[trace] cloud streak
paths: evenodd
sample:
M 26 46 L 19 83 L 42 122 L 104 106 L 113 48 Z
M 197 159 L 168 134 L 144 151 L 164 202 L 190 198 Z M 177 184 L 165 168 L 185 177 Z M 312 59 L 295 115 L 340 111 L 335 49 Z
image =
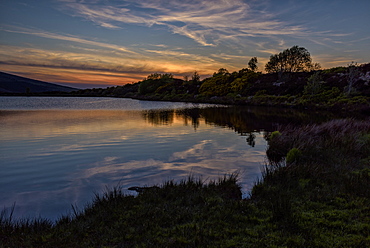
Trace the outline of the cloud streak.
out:
M 247 67 L 247 61 L 252 57 L 258 57 L 261 71 L 270 56 L 294 45 L 305 46 L 323 67 L 347 65 L 348 61 L 366 62 L 369 53 L 366 42 L 370 37 L 365 25 L 368 15 L 364 10 L 368 3 L 357 6 L 332 0 L 324 4 L 318 0 L 308 3 L 297 1 L 287 2 L 244 0 L 217 0 L 209 1 L 187 0 L 65 0 L 45 1 L 35 4 L 22 5 L 22 0 L 6 1 L 4 6 L 15 13 L 3 9 L 0 27 L 0 63 L 3 71 L 16 74 L 35 71 L 44 75 L 48 72 L 53 73 L 50 78 L 62 77 L 62 73 L 69 73 L 67 81 L 72 82 L 75 78 L 78 83 L 97 78 L 97 74 L 101 75 L 100 82 L 111 76 L 119 77 L 130 75 L 123 83 L 129 83 L 140 80 L 151 73 L 171 73 L 175 76 L 190 76 L 196 69 L 203 78 L 211 75 L 220 68 L 226 68 L 231 72 Z M 341 15 L 334 11 L 332 6 L 340 6 Z M 344 13 L 350 15 L 341 18 Z M 47 22 L 54 17 L 53 22 Z
M 200 72 L 208 74 L 213 73 L 215 67 L 221 66 L 221 63 L 214 59 L 209 57 L 187 52 L 168 49 L 166 45 L 151 45 L 156 47 L 156 50 L 150 49 L 142 49 L 137 47 L 133 49 L 129 49 L 123 46 L 89 40 L 76 36 L 58 34 L 42 30 L 12 26 L 7 26 L 0 29 L 6 32 L 29 35 L 56 40 L 67 41 L 83 45 L 80 47 L 72 45 L 68 46 L 73 50 L 79 50 L 74 52 L 67 52 L 64 45 L 63 50 L 51 50 L 3 45 L 0 45 L 0 64 L 51 68 L 72 69 L 90 71 L 96 71 L 122 73 L 126 73 L 133 72 L 137 73 L 168 72 L 182 75 L 194 71 L 193 67 L 196 66 Z M 92 46 L 97 48 L 90 48 Z
M 27 69 L 28 75 L 32 70 L 36 76 L 36 71 L 46 70 L 42 74 L 38 73 L 37 79 L 56 82 L 88 81 L 93 82 L 101 76 L 100 83 L 107 79 L 107 84 L 113 80 L 107 77 L 114 77 L 119 84 L 135 82 L 141 80 L 149 74 L 154 72 L 163 73 L 172 73 L 178 76 L 189 75 L 194 72 L 194 66 L 196 66 L 198 71 L 203 75 L 208 75 L 214 72 L 214 68 L 221 67 L 223 64 L 215 59 L 204 56 L 187 53 L 182 51 L 154 49 L 146 49 L 141 50 L 142 55 L 132 56 L 124 56 L 104 50 L 89 49 L 72 46 L 73 51 L 69 52 L 56 50 L 48 50 L 4 45 L 0 45 L 0 64 L 3 70 L 9 68 L 24 67 L 35 68 L 33 69 Z M 65 78 L 58 78 L 50 76 L 49 80 L 45 79 L 48 72 L 52 75 L 59 75 L 64 74 Z M 31 78 L 36 77 L 31 75 Z M 34 70 L 38 68 L 41 70 Z
M 25 28 L 15 27 L 13 26 L 9 28 L 1 28 L 2 31 L 6 31 L 7 32 L 23 34 L 32 35 L 40 37 L 58 40 L 67 41 L 78 43 L 86 45 L 90 45 L 98 47 L 105 48 L 118 51 L 119 52 L 132 54 L 136 54 L 136 53 L 125 47 L 117 45 L 100 42 L 88 40 L 89 39 L 84 39 L 79 37 L 68 35 L 63 35 L 44 31 L 40 30 Z
M 295 25 L 291 25 L 277 20 L 271 15 L 265 13 L 261 10 L 253 10 L 250 5 L 240 0 L 193 1 L 189 0 L 158 1 L 145 0 L 141 1 L 124 1 L 125 6 L 110 5 L 110 6 L 103 5 L 103 2 L 98 1 L 98 4 L 88 4 L 77 1 L 69 1 L 63 6 L 76 15 L 89 20 L 101 26 L 116 28 L 123 27 L 127 24 L 136 24 L 149 26 L 158 25 L 167 27 L 172 33 L 181 35 L 189 38 L 203 46 L 215 46 L 218 42 L 237 37 L 249 37 L 279 35 L 295 35 L 306 36 L 308 31 L 303 27 Z
M 30 48 L 24 48 L 9 46 L 0 46 L 0 63 L 10 65 L 36 66 L 41 67 L 58 68 L 101 71 L 114 72 L 126 72 L 149 71 L 154 68 L 149 68 L 147 71 L 143 65 L 130 59 L 129 61 L 124 60 L 115 62 L 112 62 L 112 57 L 97 56 L 93 54 L 74 53 L 62 51 L 48 51 L 40 49 Z

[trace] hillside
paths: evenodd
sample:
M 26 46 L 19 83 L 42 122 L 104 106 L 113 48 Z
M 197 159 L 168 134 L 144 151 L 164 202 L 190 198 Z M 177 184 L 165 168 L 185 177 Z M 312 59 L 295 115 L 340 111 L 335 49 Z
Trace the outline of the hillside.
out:
M 70 92 L 76 90 L 75 88 L 45 82 L 18 76 L 2 72 L 0 72 L 0 93 L 30 93 L 53 92 Z
M 133 84 L 105 88 L 83 89 L 70 93 L 77 96 L 100 96 L 125 97 L 144 100 L 177 101 L 245 105 L 292 107 L 306 109 L 319 109 L 357 112 L 370 113 L 370 63 L 360 65 L 299 72 L 271 73 L 256 72 L 246 68 L 231 73 L 222 68 L 211 77 L 201 80 L 194 74 L 191 80 L 174 78 L 172 74 L 161 74 L 155 73 L 150 75 L 145 79 Z

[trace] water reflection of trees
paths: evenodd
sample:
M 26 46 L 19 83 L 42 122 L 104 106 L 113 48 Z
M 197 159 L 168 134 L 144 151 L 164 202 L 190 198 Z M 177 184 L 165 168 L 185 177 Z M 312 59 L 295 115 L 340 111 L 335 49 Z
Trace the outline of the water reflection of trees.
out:
M 201 109 L 197 108 L 193 108 L 195 109 L 187 109 L 177 110 L 176 113 L 177 115 L 182 117 L 185 125 L 189 125 L 188 124 L 190 121 L 195 130 L 196 129 L 199 127 L 199 121 L 202 117 L 201 113 Z
M 145 120 L 154 125 L 169 125 L 173 123 L 174 123 L 175 118 L 183 121 L 184 125 L 186 125 L 187 126 L 191 124 L 196 130 L 199 126 L 199 122 L 202 117 L 200 111 L 201 109 L 196 108 L 194 109 L 172 110 L 153 110 L 143 111 L 143 116 Z
M 143 112 L 143 116 L 145 120 L 154 125 L 168 125 L 173 123 L 174 121 L 175 111 L 173 110 L 149 110 Z
M 255 145 L 255 141 L 256 135 L 252 132 L 248 134 L 246 140 L 247 144 L 252 147 L 256 146 Z
M 191 124 L 196 130 L 199 126 L 200 120 L 203 119 L 207 124 L 220 126 L 229 128 L 242 135 L 247 137 L 247 141 L 251 146 L 253 143 L 253 133 L 261 131 L 265 131 L 268 132 L 277 130 L 279 126 L 290 125 L 296 125 L 312 123 L 319 123 L 334 118 L 333 113 L 321 112 L 310 112 L 305 110 L 301 111 L 292 109 L 255 107 L 230 106 L 232 107 L 219 107 L 197 108 L 174 110 L 155 110 L 145 111 L 143 114 L 144 118 L 150 123 L 154 125 L 168 125 L 173 123 L 175 119 L 183 121 L 185 126 Z

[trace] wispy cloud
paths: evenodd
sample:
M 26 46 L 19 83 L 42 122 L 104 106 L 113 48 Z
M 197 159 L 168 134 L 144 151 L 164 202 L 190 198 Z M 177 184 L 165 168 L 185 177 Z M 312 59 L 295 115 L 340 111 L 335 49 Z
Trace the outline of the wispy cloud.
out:
M 159 72 L 169 72 L 182 75 L 194 71 L 194 66 L 196 66 L 200 72 L 207 74 L 213 73 L 214 70 L 222 64 L 215 59 L 197 54 L 184 52 L 180 49 L 177 51 L 169 49 L 167 45 L 162 44 L 156 45 L 150 45 L 157 49 L 148 49 L 137 47 L 130 49 L 124 46 L 101 42 L 70 35 L 53 33 L 42 30 L 30 28 L 25 28 L 14 26 L 2 26 L 0 29 L 7 32 L 30 35 L 45 38 L 73 42 L 72 45 L 63 45 L 62 50 L 50 50 L 24 47 L 8 46 L 4 45 L 0 47 L 0 63 L 4 65 L 13 65 L 32 66 L 54 68 L 83 70 L 90 71 L 90 70 L 121 73 L 134 72 L 146 73 Z M 78 52 L 69 52 L 64 49 L 68 47 Z M 74 43 L 80 44 L 80 46 L 73 44 Z
M 69 35 L 65 35 L 53 33 L 45 31 L 34 29 L 24 28 L 13 26 L 9 26 L 7 27 L 0 27 L 0 30 L 8 32 L 32 35 L 45 38 L 60 40 L 73 42 L 100 47 L 115 50 L 121 52 L 133 54 L 137 54 L 135 52 L 125 47 L 113 44 L 105 43 L 101 42 L 93 41 L 79 37 Z
M 72 52 L 53 50 L 47 50 L 34 48 L 0 45 L 0 63 L 4 69 L 5 66 L 18 66 L 38 68 L 43 68 L 49 70 L 70 70 L 79 71 L 79 73 L 85 73 L 85 81 L 89 78 L 93 79 L 98 72 L 106 74 L 105 76 L 112 74 L 116 77 L 125 75 L 128 80 L 122 80 L 123 83 L 129 83 L 140 80 L 149 74 L 154 72 L 163 73 L 172 73 L 180 76 L 190 74 L 194 71 L 194 65 L 202 75 L 207 75 L 214 72 L 214 68 L 221 67 L 221 63 L 214 59 L 199 55 L 191 54 L 180 51 L 164 50 L 159 49 L 155 50 L 141 50 L 142 55 L 134 56 L 122 56 L 105 51 L 73 46 L 76 51 Z M 134 76 L 126 76 L 131 73 Z
M 35 22 L 23 23 L 20 15 L 25 12 L 14 13 L 19 22 L 7 21 L 0 24 L 0 32 L 3 36 L 0 48 L 0 61 L 2 68 L 27 68 L 27 73 L 44 70 L 53 73 L 73 71 L 80 76 L 76 81 L 83 81 L 83 77 L 93 79 L 99 76 L 104 77 L 131 75 L 124 83 L 140 80 L 152 72 L 171 73 L 177 76 L 191 75 L 196 69 L 203 77 L 211 75 L 221 67 L 232 71 L 244 68 L 250 58 L 256 56 L 260 65 L 266 63 L 270 56 L 294 45 L 305 46 L 323 66 L 343 64 L 345 60 L 363 61 L 367 59 L 366 47 L 369 34 L 356 23 L 357 29 L 348 29 L 347 24 L 340 28 L 323 22 L 334 23 L 338 17 L 327 15 L 333 9 L 317 0 L 313 1 L 317 4 L 296 2 L 284 5 L 268 0 L 216 0 L 210 1 L 184 0 L 56 0 L 44 5 L 63 12 L 59 17 L 57 26 L 45 25 L 37 18 L 44 18 L 48 15 L 35 18 Z M 33 18 L 37 12 L 36 7 L 29 5 L 24 11 L 29 11 L 29 16 Z M 73 28 L 67 25 L 84 21 Z
M 183 35 L 191 39 L 204 46 L 216 46 L 212 43 L 208 43 L 206 37 L 205 37 L 207 32 L 203 30 L 196 30 L 194 31 L 190 29 L 186 26 L 178 27 L 174 25 L 171 25 L 167 24 L 168 27 L 171 28 L 171 29 L 174 34 L 178 34 Z
M 211 54 L 212 57 L 219 58 L 221 57 L 223 60 L 243 60 L 247 59 L 246 56 L 235 55 L 231 55 L 223 53 L 219 53 L 221 54 Z
M 240 0 L 195 1 L 189 0 L 157 1 L 148 0 L 138 1 L 124 1 L 124 6 L 112 5 L 106 5 L 105 1 L 101 1 L 96 4 L 89 4 L 78 1 L 69 1 L 63 6 L 76 15 L 82 17 L 102 26 L 115 28 L 122 27 L 126 24 L 136 24 L 150 26 L 157 25 L 166 26 L 172 33 L 185 36 L 204 46 L 214 46 L 217 42 L 237 37 L 247 37 L 277 35 L 307 35 L 307 30 L 303 27 L 296 25 L 291 25 L 277 20 L 271 14 L 267 14 L 261 10 L 252 9 L 250 5 Z
M 171 60 L 176 59 L 174 58 L 180 59 L 180 60 L 185 58 L 187 61 L 200 62 L 198 63 L 214 64 L 218 62 L 216 60 L 211 58 L 208 56 L 204 56 L 191 53 L 187 53 L 183 51 L 167 50 L 160 50 L 146 49 L 145 52 L 157 54 L 158 55 L 164 57 L 166 56 L 171 57 Z
M 140 59 L 136 59 L 103 55 L 95 53 L 89 53 L 58 51 L 55 50 L 51 51 L 41 49 L 10 46 L 0 46 L 0 63 L 4 65 L 14 65 L 29 66 L 50 68 L 71 69 L 86 71 L 99 71 L 103 72 L 126 73 L 132 72 L 137 73 L 148 73 L 160 68 L 164 69 L 159 66 L 156 66 L 154 62 L 150 63 L 141 61 Z
M 323 68 L 330 68 L 338 66 L 346 66 L 352 62 L 352 61 L 356 61 L 357 62 L 355 57 L 351 54 L 353 53 L 347 53 L 347 55 L 345 51 L 343 51 L 342 55 L 334 55 L 326 53 L 321 54 L 313 56 L 313 59 L 317 61 L 319 61 Z M 357 61 L 361 63 L 364 62 L 368 62 L 366 61 Z

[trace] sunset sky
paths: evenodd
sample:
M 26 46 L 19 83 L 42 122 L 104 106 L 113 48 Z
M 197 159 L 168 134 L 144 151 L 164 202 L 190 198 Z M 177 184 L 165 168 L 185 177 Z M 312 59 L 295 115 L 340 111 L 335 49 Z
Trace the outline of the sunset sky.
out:
M 207 1 L 183 0 L 0 0 L 0 71 L 41 80 L 82 88 L 101 87 L 137 82 L 152 73 L 172 73 L 177 77 L 190 76 L 195 70 L 203 77 L 209 76 L 220 68 L 225 68 L 232 72 L 246 67 L 250 57 L 258 57 L 259 67 L 261 71 L 271 55 L 296 45 L 304 47 L 310 52 L 314 62 L 318 62 L 325 68 L 345 66 L 353 61 L 360 64 L 370 62 L 370 0 L 211 0 Z

